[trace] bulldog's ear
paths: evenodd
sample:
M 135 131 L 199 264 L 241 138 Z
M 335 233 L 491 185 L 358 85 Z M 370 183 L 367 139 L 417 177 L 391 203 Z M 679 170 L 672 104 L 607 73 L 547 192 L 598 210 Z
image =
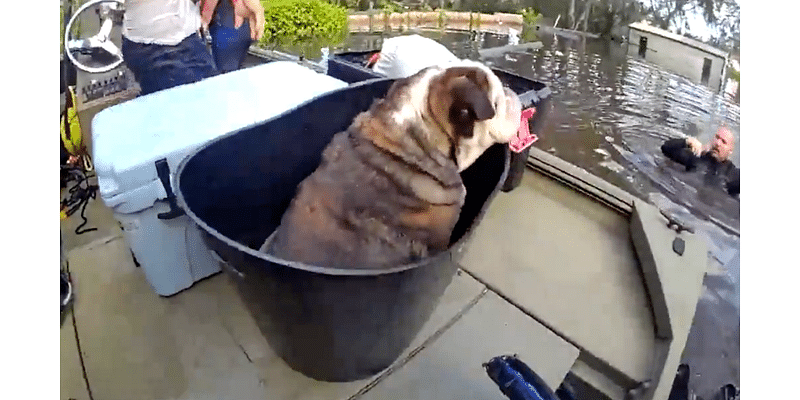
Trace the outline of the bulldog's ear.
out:
M 475 122 L 491 119 L 495 116 L 496 112 L 486 91 L 477 85 L 474 81 L 467 79 L 461 79 L 451 87 L 451 95 L 453 100 L 449 111 L 451 123 L 456 127 L 458 136 L 467 137 L 471 137 L 473 133 L 473 126 Z

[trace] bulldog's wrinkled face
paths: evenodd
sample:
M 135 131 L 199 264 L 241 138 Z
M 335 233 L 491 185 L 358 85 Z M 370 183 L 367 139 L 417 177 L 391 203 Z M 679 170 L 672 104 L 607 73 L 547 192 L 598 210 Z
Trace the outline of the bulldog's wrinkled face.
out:
M 508 143 L 517 133 L 521 118 L 521 104 L 517 95 L 509 89 L 505 88 L 497 76 L 487 67 L 477 62 L 463 61 L 463 65 L 448 68 L 432 81 L 429 96 L 435 118 L 449 126 L 448 132 L 452 135 L 456 144 L 456 157 L 459 171 L 463 171 L 477 159 L 487 148 L 496 143 Z
M 427 68 L 396 84 L 388 97 L 392 97 L 396 107 L 392 117 L 395 123 L 406 126 L 410 123 L 424 123 L 432 134 L 429 138 L 439 150 L 451 152 L 456 161 L 459 171 L 466 169 L 489 147 L 496 143 L 508 143 L 517 133 L 521 118 L 521 103 L 516 94 L 504 86 L 491 69 L 480 63 L 468 60 L 463 60 L 457 63 L 450 63 L 445 66 Z

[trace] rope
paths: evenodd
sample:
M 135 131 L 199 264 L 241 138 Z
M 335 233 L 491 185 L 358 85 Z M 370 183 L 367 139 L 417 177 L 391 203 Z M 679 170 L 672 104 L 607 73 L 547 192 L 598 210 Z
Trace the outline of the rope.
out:
M 84 222 L 76 228 L 75 233 L 78 235 L 97 230 L 97 228 L 82 229 L 88 224 L 88 220 L 85 215 L 85 211 L 90 199 L 95 199 L 99 189 L 98 185 L 89 184 L 89 179 L 96 176 L 93 174 L 87 174 L 85 170 L 79 167 L 67 166 L 62 165 L 61 170 L 69 175 L 67 182 L 75 180 L 76 184 L 68 190 L 69 196 L 61 202 L 61 209 L 66 211 L 65 213 L 68 218 L 80 209 L 80 217 Z

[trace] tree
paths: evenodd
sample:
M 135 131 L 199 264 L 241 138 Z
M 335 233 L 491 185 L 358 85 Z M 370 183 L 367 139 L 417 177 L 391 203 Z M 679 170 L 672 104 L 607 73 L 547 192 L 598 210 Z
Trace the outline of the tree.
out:
M 728 1 L 725 2 L 715 14 L 713 24 L 715 28 L 716 32 L 711 41 L 713 45 L 738 53 L 740 42 L 740 9 L 738 4 L 734 1 Z
M 570 4 L 568 14 L 568 26 L 574 26 L 576 21 L 575 18 L 575 4 L 576 0 L 570 0 Z
M 584 5 L 584 9 L 581 15 L 573 24 L 572 29 L 577 30 L 579 25 L 583 22 L 583 29 L 585 32 L 588 28 L 588 20 L 592 7 L 596 4 L 601 2 L 601 0 L 586 0 Z M 606 2 L 613 1 L 614 0 L 610 0 Z M 572 19 L 575 17 L 571 15 Z
M 650 22 L 663 29 L 674 28 L 689 31 L 688 16 L 693 13 L 701 15 L 712 31 L 712 36 L 707 43 L 732 51 L 738 51 L 739 43 L 739 31 L 740 11 L 738 0 L 644 0 L 646 13 Z
M 568 26 L 576 30 L 582 26 L 582 30 L 607 35 L 611 33 L 615 28 L 626 26 L 631 23 L 642 19 L 644 9 L 640 1 L 634 0 L 571 0 L 568 18 Z M 576 18 L 574 14 L 578 10 L 582 10 L 580 16 Z

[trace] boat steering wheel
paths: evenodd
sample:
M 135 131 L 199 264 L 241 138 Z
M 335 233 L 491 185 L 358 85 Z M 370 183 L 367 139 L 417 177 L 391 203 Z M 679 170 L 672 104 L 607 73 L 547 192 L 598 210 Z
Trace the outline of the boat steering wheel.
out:
M 78 68 L 89 73 L 104 73 L 118 67 L 123 61 L 120 46 L 111 41 L 111 33 L 115 26 L 121 26 L 124 12 L 124 0 L 90 0 L 75 12 L 65 27 L 64 38 L 64 44 L 67 57 Z M 99 31 L 93 36 L 86 38 L 72 38 L 72 29 L 76 22 L 90 7 L 95 9 L 101 21 Z M 77 59 L 79 55 L 100 56 L 111 60 L 101 64 L 87 65 Z

